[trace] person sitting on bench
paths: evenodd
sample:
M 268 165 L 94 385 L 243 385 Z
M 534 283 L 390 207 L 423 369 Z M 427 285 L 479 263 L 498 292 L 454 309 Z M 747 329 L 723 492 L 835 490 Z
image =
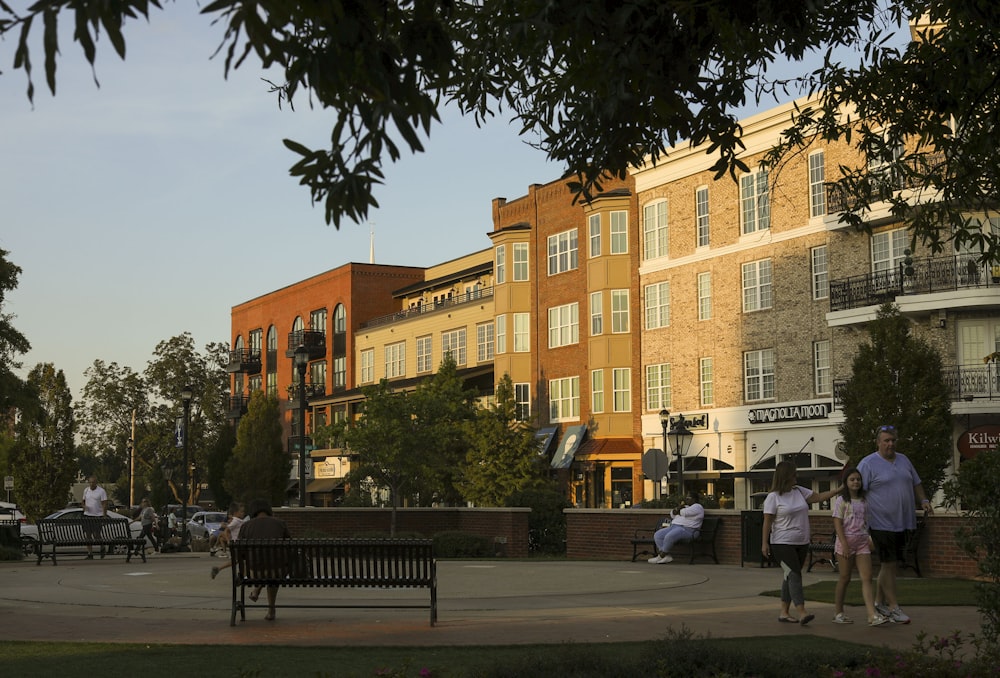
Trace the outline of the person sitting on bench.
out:
M 647 561 L 653 564 L 670 563 L 673 559 L 670 554 L 672 547 L 679 542 L 689 542 L 698 538 L 704 518 L 704 508 L 699 502 L 699 497 L 697 491 L 691 489 L 680 506 L 672 510 L 670 525 L 657 530 L 653 536 L 657 551 L 657 555 Z

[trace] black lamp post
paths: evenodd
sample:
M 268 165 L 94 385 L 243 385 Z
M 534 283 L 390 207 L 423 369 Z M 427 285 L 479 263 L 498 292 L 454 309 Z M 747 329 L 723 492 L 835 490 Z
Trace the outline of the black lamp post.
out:
M 305 384 L 305 375 L 309 360 L 309 350 L 303 345 L 299 345 L 294 352 L 294 364 L 299 377 L 300 434 L 299 439 L 299 507 L 306 507 L 306 476 L 305 413 L 306 407 Z
M 183 472 L 182 514 L 181 519 L 181 535 L 182 543 L 186 542 L 187 530 L 186 526 L 187 508 L 187 503 L 189 495 L 189 481 L 190 477 L 189 458 L 189 431 L 190 409 L 193 393 L 191 387 L 185 387 L 180 393 L 184 409 Z
M 693 440 L 693 433 L 688 430 L 686 421 L 682 413 L 677 418 L 669 432 L 670 453 L 677 458 L 679 496 L 683 499 L 685 493 L 684 486 L 684 458 L 688 453 Z M 668 433 L 667 429 L 670 424 L 670 416 L 668 410 L 662 410 L 659 415 L 664 432 L 665 447 L 668 439 Z
M 670 414 L 669 410 L 663 409 L 659 412 L 659 417 L 662 428 L 663 440 L 663 454 L 670 455 L 670 449 L 668 446 L 668 431 L 670 423 Z M 660 498 L 660 479 L 657 479 L 656 498 Z M 669 480 L 669 456 L 668 456 L 668 466 L 667 468 Z

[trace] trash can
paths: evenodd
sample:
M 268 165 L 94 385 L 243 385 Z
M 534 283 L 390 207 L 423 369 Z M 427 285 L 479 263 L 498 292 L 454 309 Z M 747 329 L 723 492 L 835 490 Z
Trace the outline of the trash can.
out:
M 763 511 L 753 510 L 743 510 L 741 514 L 741 543 L 742 547 L 741 568 L 744 562 L 756 562 L 760 567 L 771 566 L 772 562 L 764 557 L 761 551 L 763 536 L 763 529 L 764 515 Z
M 0 520 L 0 546 L 19 549 L 21 548 L 20 539 L 20 523 L 15 520 Z

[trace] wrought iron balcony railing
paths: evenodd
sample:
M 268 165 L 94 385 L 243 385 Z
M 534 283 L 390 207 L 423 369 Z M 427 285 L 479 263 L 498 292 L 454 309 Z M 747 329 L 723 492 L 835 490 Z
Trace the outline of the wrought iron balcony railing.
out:
M 227 372 L 234 373 L 259 374 L 261 371 L 261 355 L 259 350 L 245 349 L 234 349 L 229 352 L 229 361 L 227 365 Z
M 474 303 L 493 297 L 494 287 L 487 287 L 447 299 L 406 309 L 371 319 L 361 324 L 361 328 L 372 328 L 406 320 L 426 314 L 470 303 Z
M 297 330 L 289 333 L 288 340 L 287 349 L 285 353 L 286 357 L 293 358 L 295 350 L 300 346 L 305 346 L 309 351 L 309 359 L 313 360 L 321 358 L 326 354 L 326 337 L 325 332 L 318 330 Z
M 231 419 L 236 419 L 241 417 L 247 413 L 250 397 L 245 395 L 238 395 L 232 396 L 228 399 L 228 417 Z
M 991 362 L 981 365 L 950 365 L 942 367 L 942 376 L 950 397 L 953 402 L 981 400 L 1000 400 L 1000 363 Z M 842 409 L 842 389 L 847 385 L 848 380 L 844 379 L 834 380 L 834 409 Z
M 833 214 L 856 209 L 866 202 L 869 204 L 887 200 L 898 191 L 917 188 L 927 183 L 927 176 L 943 163 L 945 157 L 941 152 L 908 157 L 904 160 L 870 171 L 865 180 L 851 190 L 844 186 L 832 183 L 826 185 L 827 214 Z

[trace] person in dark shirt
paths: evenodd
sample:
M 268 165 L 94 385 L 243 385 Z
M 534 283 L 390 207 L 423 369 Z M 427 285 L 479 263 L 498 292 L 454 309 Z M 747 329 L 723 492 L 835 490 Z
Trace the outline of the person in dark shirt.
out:
M 251 502 L 249 514 L 251 518 L 241 526 L 239 539 L 287 539 L 291 538 L 286 524 L 273 516 L 273 510 L 268 499 L 258 499 Z M 268 613 L 264 616 L 266 620 L 274 620 L 277 586 L 267 586 Z M 261 588 L 259 587 L 249 594 L 250 599 L 255 602 L 258 600 Z

